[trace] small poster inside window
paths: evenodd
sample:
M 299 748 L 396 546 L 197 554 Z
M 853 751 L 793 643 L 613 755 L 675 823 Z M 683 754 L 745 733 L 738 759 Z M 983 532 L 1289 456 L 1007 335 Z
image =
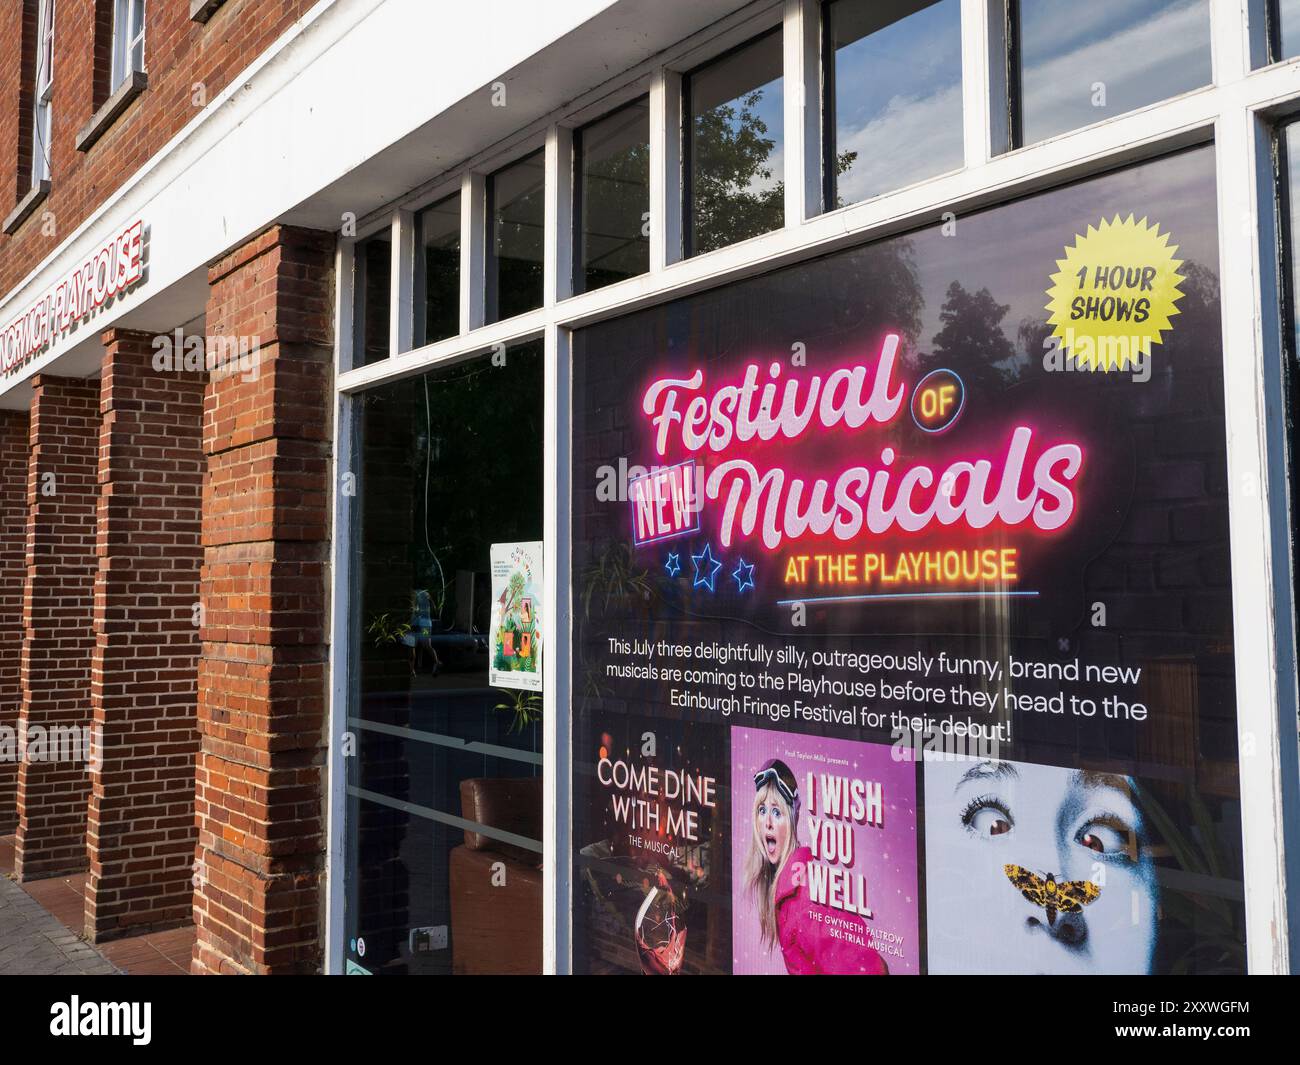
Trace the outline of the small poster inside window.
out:
M 542 686 L 541 659 L 543 642 L 541 622 L 543 583 L 542 541 L 492 544 L 490 556 L 492 586 L 490 684 L 495 687 L 540 691 Z

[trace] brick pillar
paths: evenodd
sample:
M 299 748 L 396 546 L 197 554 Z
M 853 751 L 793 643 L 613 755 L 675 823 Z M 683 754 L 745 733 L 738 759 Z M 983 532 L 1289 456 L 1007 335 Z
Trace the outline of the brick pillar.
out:
M 16 734 L 21 697 L 20 664 L 23 634 L 22 606 L 26 566 L 25 555 L 26 547 L 29 420 L 26 411 L 0 411 L 0 836 L 13 833 L 17 825 L 17 790 L 18 774 Z
M 197 937 L 192 968 L 195 973 L 270 973 L 315 971 L 321 960 L 320 888 L 323 874 L 327 584 L 334 238 L 329 234 L 276 226 L 209 268 L 208 336 L 256 346 L 256 365 L 212 365 L 205 404 L 204 445 L 210 470 L 204 496 L 202 601 L 206 612 L 199 678 L 200 750 L 197 769 L 198 879 L 195 894 Z
M 85 739 L 91 724 L 89 673 L 94 641 L 93 614 L 96 518 L 96 472 L 99 417 L 99 381 L 37 375 L 33 378 L 27 499 L 20 726 L 27 739 L 27 755 L 19 764 L 16 873 L 24 881 L 85 870 L 86 810 L 89 786 L 87 751 L 68 747 Z
M 86 839 L 89 864 L 85 917 L 86 934 L 96 941 L 190 922 L 192 911 L 192 867 L 195 843 L 194 763 L 198 745 L 196 718 L 197 665 L 200 649 L 198 621 L 201 501 L 206 462 L 201 448 L 205 374 L 182 366 L 155 371 L 152 334 L 116 329 L 103 333 L 105 350 L 100 398 L 98 551 L 90 696 L 99 745 L 99 765 L 92 765 Z

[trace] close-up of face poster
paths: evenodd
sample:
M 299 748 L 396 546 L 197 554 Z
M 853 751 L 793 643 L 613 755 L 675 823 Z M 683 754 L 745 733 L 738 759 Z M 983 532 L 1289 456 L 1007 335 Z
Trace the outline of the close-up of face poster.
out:
M 573 335 L 572 554 L 573 965 L 576 972 L 673 974 L 1234 973 L 1246 966 L 1213 148 L 1194 149 L 793 265 L 580 330 Z

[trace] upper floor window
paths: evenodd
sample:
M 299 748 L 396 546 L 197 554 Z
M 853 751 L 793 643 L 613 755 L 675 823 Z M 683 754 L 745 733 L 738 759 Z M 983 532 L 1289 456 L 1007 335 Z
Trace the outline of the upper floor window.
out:
M 365 365 L 390 357 L 392 343 L 392 230 L 383 229 L 372 236 L 358 242 L 354 249 L 353 367 Z
M 135 72 L 142 72 L 144 68 L 145 20 L 145 0 L 115 0 L 111 78 L 111 91 L 115 91 Z
M 538 151 L 490 175 L 487 180 L 488 223 L 490 236 L 486 277 L 486 315 L 489 322 L 506 319 L 541 307 L 544 301 L 545 153 Z
M 644 98 L 576 131 L 574 137 L 577 207 L 575 214 L 577 221 L 576 291 L 584 292 L 647 272 L 649 268 L 650 155 L 648 102 Z
M 1270 60 L 1276 62 L 1300 55 L 1300 0 L 1273 0 L 1268 9 L 1269 42 Z
M 416 280 L 414 342 L 417 347 L 457 335 L 460 325 L 461 194 L 455 194 L 418 212 L 416 219 L 418 251 L 415 263 Z
M 691 72 L 683 80 L 683 112 L 688 123 L 685 137 L 687 190 L 684 199 L 688 215 L 685 229 L 688 255 L 706 252 L 780 228 L 784 224 L 783 133 L 783 44 L 779 28 Z
M 833 0 L 825 5 L 827 55 L 825 92 L 827 157 L 825 163 L 827 208 L 844 206 L 962 166 L 963 156 L 960 0 Z
M 1012 132 L 1015 146 L 1029 144 L 1128 112 L 1211 83 L 1210 0 L 1098 0 L 1083 6 L 1075 0 L 1008 0 L 1013 44 L 1012 73 L 1017 106 L 1013 109 L 1020 128 Z
M 51 106 L 53 86 L 55 0 L 40 0 L 38 7 L 38 23 L 34 93 L 33 136 L 31 174 L 33 187 L 50 178 Z

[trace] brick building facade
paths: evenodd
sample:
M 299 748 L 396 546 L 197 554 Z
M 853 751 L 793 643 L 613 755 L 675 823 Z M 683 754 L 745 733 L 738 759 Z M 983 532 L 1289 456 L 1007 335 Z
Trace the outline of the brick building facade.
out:
M 1090 822 L 1027 873 L 1048 882 L 1084 879 L 1125 847 L 1135 899 L 1112 926 L 1150 924 L 1132 970 L 1300 967 L 1300 746 L 1295 716 L 1295 220 L 1300 218 L 1300 24 L 1280 0 L 1151 0 L 1098 6 L 1085 25 L 1067 0 L 1 0 L 0 39 L 0 850 L 22 884 L 74 883 L 94 943 L 191 934 L 193 974 L 739 971 L 789 962 L 752 920 L 744 803 L 802 808 L 781 757 L 744 765 L 743 744 L 791 727 L 795 744 L 853 743 L 863 765 L 891 743 L 888 728 L 712 718 L 609 659 L 623 640 L 1034 654 L 1140 666 L 1147 728 L 1017 717 L 1017 743 L 1004 755 L 1047 788 L 1082 773 L 1075 791 L 1109 787 L 1134 813 Z M 936 374 L 961 395 L 959 432 L 900 406 L 888 448 L 825 421 L 809 477 L 859 462 L 901 476 L 929 454 L 967 477 L 1016 449 L 1002 446 L 1008 417 L 1089 464 L 1069 528 L 1041 526 L 1021 544 L 1012 520 L 964 527 L 960 546 L 1023 547 L 1043 586 L 822 590 L 809 629 L 786 558 L 759 533 L 723 536 L 717 485 L 697 523 L 659 537 L 631 533 L 629 470 L 652 460 L 716 468 L 740 434 L 728 421 L 764 381 L 797 390 L 831 367 L 826 405 L 899 342 L 905 388 Z M 1071 244 L 1113 217 L 1165 225 L 1169 315 L 1152 373 L 1123 392 L 1119 379 L 1055 373 L 1044 354 Z M 654 867 L 608 820 L 600 775 L 619 752 L 720 795 L 691 844 L 660 840 Z M 1009 838 L 1014 817 L 990 800 L 911 841 Z M 1124 887 L 1064 922 L 1042 909 L 1064 972 Z M 779 453 L 798 467 L 799 433 L 770 439 L 783 414 L 774 385 L 745 461 Z M 714 397 L 666 417 L 652 458 L 650 381 Z M 937 924 L 898 971 L 942 971 Z M 884 521 L 852 549 L 902 552 L 915 543 Z M 993 863 L 989 891 L 1007 908 L 1033 900 Z M 931 884 L 925 854 L 897 890 L 916 907 Z M 787 533 L 830 544 L 791 504 Z M 924 766 L 913 775 L 912 816 L 927 817 Z
M 333 304 L 333 234 L 279 227 L 262 232 L 216 261 L 207 275 L 206 332 L 246 338 L 241 360 L 225 366 L 218 351 L 185 359 L 186 321 L 176 320 L 174 370 L 158 373 L 155 338 L 172 330 L 109 328 L 95 339 L 101 355 L 85 374 L 33 377 L 28 409 L 0 412 L 0 723 L 27 738 L 65 736 L 64 758 L 0 761 L 0 832 L 15 834 L 15 874 L 21 882 L 85 872 L 85 933 L 93 942 L 194 924 L 193 972 L 312 972 L 321 968 L 328 520 Z M 112 85 L 114 0 L 63 0 L 57 6 L 48 180 L 33 179 L 34 109 L 40 3 L 21 0 L 0 9 L 0 34 L 22 47 L 0 80 L 0 157 L 6 161 L 0 213 L 9 217 L 0 244 L 0 290 L 9 291 L 113 196 L 312 5 L 250 1 L 148 4 L 148 70 Z

